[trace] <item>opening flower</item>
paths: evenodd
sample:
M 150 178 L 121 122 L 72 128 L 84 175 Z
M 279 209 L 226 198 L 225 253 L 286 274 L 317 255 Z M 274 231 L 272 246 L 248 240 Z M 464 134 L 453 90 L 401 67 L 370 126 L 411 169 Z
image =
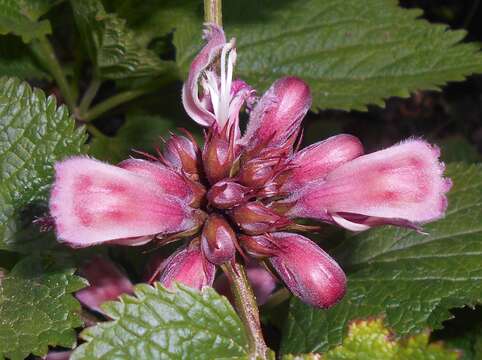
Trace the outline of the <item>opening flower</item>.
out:
M 313 306 L 328 307 L 340 300 L 345 292 L 346 278 L 339 265 L 312 241 L 298 233 L 314 229 L 299 220 L 308 219 L 338 225 L 353 231 L 362 231 L 374 226 L 389 224 L 419 229 L 424 223 L 443 217 L 447 205 L 446 194 L 450 187 L 450 181 L 444 178 L 437 148 L 419 139 L 410 139 L 384 150 L 365 155 L 360 141 L 351 135 L 339 135 L 300 150 L 301 122 L 311 105 L 310 88 L 304 81 L 293 76 L 278 79 L 263 96 L 257 98 L 253 89 L 244 82 L 233 78 L 236 55 L 235 40 L 226 41 L 223 30 L 215 25 L 208 25 L 205 33 L 206 45 L 194 60 L 182 92 L 183 105 L 190 117 L 206 129 L 205 143 L 201 147 L 188 132 L 170 137 L 158 158 L 129 159 L 115 166 L 85 157 L 74 157 L 55 164 L 56 176 L 50 200 L 50 211 L 55 222 L 58 239 L 72 246 L 82 247 L 103 243 L 137 246 L 153 241 L 161 244 L 183 239 L 186 244 L 154 269 L 156 279 L 169 287 L 175 280 L 196 288 L 213 285 L 216 266 L 235 260 L 236 254 L 264 261 L 281 279 L 294 294 Z M 239 114 L 244 107 L 249 113 L 249 121 L 243 135 L 240 129 Z

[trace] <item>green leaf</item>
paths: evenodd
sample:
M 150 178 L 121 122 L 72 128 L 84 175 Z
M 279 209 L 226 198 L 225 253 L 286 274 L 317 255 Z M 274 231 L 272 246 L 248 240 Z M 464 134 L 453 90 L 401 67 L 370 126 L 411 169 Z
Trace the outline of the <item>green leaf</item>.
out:
M 173 127 L 173 123 L 166 119 L 156 116 L 137 114 L 128 114 L 125 122 L 118 132 L 115 137 L 108 137 L 96 138 L 92 141 L 89 152 L 93 156 L 100 159 L 115 163 L 125 159 L 130 155 L 132 150 L 137 150 L 151 152 L 159 146 L 161 141 L 161 137 L 166 134 L 169 129 Z
M 0 249 L 5 249 L 21 251 L 30 251 L 31 247 L 41 247 L 36 237 L 24 236 L 23 231 L 32 221 L 31 215 L 37 208 L 41 208 L 47 197 L 53 173 L 52 165 L 56 161 L 67 156 L 80 153 L 86 138 L 83 128 L 75 129 L 75 122 L 69 115 L 66 106 L 57 107 L 54 96 L 48 97 L 39 89 L 32 89 L 29 85 L 14 78 L 0 78 L 0 171 L 2 175 L 2 180 L 0 184 Z
M 74 329 L 82 325 L 79 315 L 80 305 L 71 294 L 86 286 L 87 282 L 81 278 L 73 275 L 75 269 L 67 269 L 59 267 L 54 259 L 42 259 L 30 257 L 23 260 L 15 266 L 9 274 L 1 280 L 0 293 L 0 356 L 5 356 L 13 360 L 23 359 L 31 353 L 41 357 L 46 354 L 49 346 L 61 346 L 73 349 L 76 343 L 76 333 Z
M 60 1 L 56 0 L 0 0 L 0 34 L 3 35 L 11 33 L 22 37 L 24 42 L 29 42 L 33 39 L 41 37 L 51 33 L 50 23 L 46 20 L 38 21 L 39 17 L 43 15 L 54 5 Z
M 466 138 L 460 135 L 454 135 L 441 140 L 439 144 L 441 148 L 442 160 L 446 163 L 455 162 L 459 162 L 474 163 L 480 161 L 481 158 L 476 147 L 468 142 Z
M 177 0 L 165 0 L 161 2 L 154 2 L 150 1 L 140 2 L 136 0 L 125 0 L 121 2 L 117 0 L 103 1 L 107 8 L 113 8 L 119 17 L 126 19 L 128 26 L 134 30 L 142 42 L 147 45 L 151 41 L 156 38 L 161 37 L 173 31 L 181 24 L 188 21 L 199 23 L 197 16 L 197 10 L 202 10 L 202 2 L 198 1 L 186 0 L 181 1 Z
M 50 77 L 40 66 L 35 59 L 29 48 L 24 44 L 22 43 L 20 39 L 12 36 L 2 36 L 0 39 L 0 52 L 1 56 L 0 61 L 0 76 L 15 76 L 22 79 L 50 79 Z
M 392 333 L 383 326 L 382 320 L 378 320 L 358 321 L 352 323 L 349 328 L 348 334 L 342 345 L 335 348 L 323 355 L 315 354 L 306 354 L 299 356 L 288 355 L 283 357 L 283 360 L 348 360 L 371 359 L 396 360 L 423 360 L 427 359 L 438 360 L 456 360 L 460 357 L 458 352 L 445 349 L 439 344 L 429 344 L 429 333 L 425 332 L 421 334 L 407 339 L 395 341 Z
M 71 0 L 75 20 L 86 49 L 100 76 L 106 79 L 120 79 L 138 77 L 153 77 L 174 69 L 170 61 L 162 61 L 153 51 L 146 48 L 139 40 L 136 33 L 126 26 L 126 21 L 115 14 L 108 14 L 99 0 Z
M 449 206 L 445 219 L 426 225 L 427 236 L 408 230 L 389 227 L 380 228 L 348 238 L 333 252 L 348 274 L 348 291 L 343 301 L 328 310 L 316 310 L 296 300 L 291 302 L 282 340 L 282 352 L 289 353 L 322 352 L 341 343 L 349 320 L 384 314 L 388 325 L 401 335 L 416 333 L 428 327 L 439 328 L 442 322 L 451 317 L 448 309 L 482 301 L 482 223 L 482 165 L 469 166 L 460 164 L 448 166 L 447 176 L 452 178 L 454 185 L 449 194 Z
M 288 75 L 299 76 L 310 84 L 313 94 L 313 110 L 331 108 L 364 110 L 368 104 L 383 105 L 383 100 L 391 96 L 408 96 L 410 92 L 420 89 L 435 89 L 449 81 L 459 81 L 472 73 L 482 71 L 482 58 L 477 44 L 459 44 L 465 35 L 465 31 L 451 31 L 444 25 L 434 25 L 418 18 L 422 11 L 402 9 L 395 0 L 345 0 L 302 0 L 292 1 L 251 0 L 249 1 L 223 3 L 225 28 L 228 36 L 237 37 L 238 51 L 237 75 L 259 90 L 265 90 L 277 78 Z M 198 23 L 182 22 L 175 34 L 174 40 L 177 50 L 177 62 L 183 70 L 187 69 L 201 42 L 201 18 Z
M 102 306 L 113 321 L 102 323 L 82 331 L 81 336 L 87 342 L 76 349 L 70 359 L 75 360 L 100 359 L 163 359 L 172 358 L 195 359 L 238 359 L 246 357 L 248 351 L 247 338 L 240 320 L 226 298 L 219 295 L 211 288 L 205 288 L 202 293 L 179 285 L 175 291 L 168 291 L 157 283 L 154 287 L 142 284 L 135 287 L 135 296 L 121 296 L 120 302 L 108 302 Z

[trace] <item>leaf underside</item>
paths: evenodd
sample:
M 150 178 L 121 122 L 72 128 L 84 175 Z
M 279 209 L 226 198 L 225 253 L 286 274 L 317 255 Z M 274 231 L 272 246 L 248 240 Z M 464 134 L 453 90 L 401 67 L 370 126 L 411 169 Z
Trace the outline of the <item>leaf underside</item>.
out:
M 348 274 L 348 292 L 342 301 L 329 310 L 316 310 L 294 299 L 291 302 L 281 346 L 284 353 L 323 352 L 341 343 L 348 323 L 353 319 L 384 315 L 387 323 L 398 334 L 403 335 L 416 333 L 428 327 L 439 328 L 442 322 L 450 317 L 449 308 L 480 303 L 482 299 L 482 212 L 482 166 L 457 164 L 448 167 L 447 174 L 455 183 L 449 194 L 449 206 L 445 218 L 425 226 L 426 236 L 413 231 L 389 227 L 376 229 L 348 238 L 333 252 Z
M 465 31 L 451 31 L 444 25 L 435 25 L 419 19 L 422 11 L 402 9 L 395 0 L 348 0 L 344 1 L 334 0 L 260 1 L 251 0 L 240 3 L 230 2 L 225 8 L 224 22 L 227 36 L 237 38 L 238 60 L 236 76 L 246 81 L 260 91 L 264 91 L 277 79 L 283 76 L 298 76 L 310 84 L 313 95 L 313 110 L 324 109 L 365 110 L 368 104 L 384 105 L 383 99 L 393 96 L 407 97 L 411 92 L 421 89 L 437 89 L 449 81 L 461 81 L 465 76 L 482 71 L 482 57 L 476 44 L 459 44 L 465 35 Z M 199 49 L 201 22 L 200 17 L 197 23 L 185 22 L 178 27 L 174 39 L 177 51 L 177 61 L 185 73 L 192 59 Z

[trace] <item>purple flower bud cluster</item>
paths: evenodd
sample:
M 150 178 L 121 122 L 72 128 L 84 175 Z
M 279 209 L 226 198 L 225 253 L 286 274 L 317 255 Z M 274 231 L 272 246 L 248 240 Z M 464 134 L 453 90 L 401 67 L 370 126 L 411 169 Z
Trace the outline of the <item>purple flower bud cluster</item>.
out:
M 374 226 L 389 224 L 417 228 L 444 215 L 447 204 L 445 193 L 450 189 L 450 180 L 443 178 L 444 165 L 439 162 L 439 150 L 422 140 L 411 139 L 383 150 L 365 155 L 360 140 L 350 135 L 338 135 L 298 151 L 301 135 L 301 122 L 311 105 L 310 87 L 297 77 L 287 77 L 277 80 L 265 94 L 258 99 L 253 89 L 241 80 L 233 80 L 236 51 L 234 40 L 227 42 L 221 28 L 209 24 L 206 34 L 207 43 L 194 60 L 183 88 L 183 104 L 190 117 L 206 129 L 204 145 L 200 146 L 186 130 L 183 135 L 171 135 L 158 158 L 130 159 L 115 166 L 84 157 L 75 157 L 56 164 L 56 178 L 51 195 L 50 208 L 59 239 L 73 246 L 81 247 L 102 243 L 140 245 L 153 241 L 165 243 L 184 238 L 185 244 L 172 255 L 155 266 L 151 279 L 156 279 L 168 287 L 175 281 L 196 288 L 213 285 L 217 266 L 236 260 L 237 252 L 245 258 L 265 262 L 293 293 L 312 306 L 327 308 L 343 298 L 347 279 L 338 264 L 312 241 L 298 233 L 314 229 L 299 220 L 307 219 L 338 225 L 353 231 L 362 231 Z M 239 125 L 239 113 L 244 107 L 249 113 L 249 121 L 243 135 Z

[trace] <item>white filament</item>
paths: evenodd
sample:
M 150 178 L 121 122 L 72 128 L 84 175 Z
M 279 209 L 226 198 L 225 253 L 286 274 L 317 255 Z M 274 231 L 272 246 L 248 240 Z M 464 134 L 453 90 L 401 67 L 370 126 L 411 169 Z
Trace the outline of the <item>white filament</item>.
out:
M 229 110 L 232 97 L 231 90 L 234 65 L 236 61 L 236 52 L 234 46 L 234 40 L 229 41 L 231 42 L 225 44 L 221 52 L 220 61 L 220 66 L 219 83 L 217 77 L 213 71 L 205 71 L 206 80 L 205 84 L 209 92 L 215 117 L 220 128 L 223 128 L 229 119 Z

